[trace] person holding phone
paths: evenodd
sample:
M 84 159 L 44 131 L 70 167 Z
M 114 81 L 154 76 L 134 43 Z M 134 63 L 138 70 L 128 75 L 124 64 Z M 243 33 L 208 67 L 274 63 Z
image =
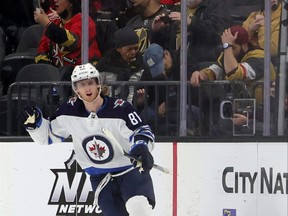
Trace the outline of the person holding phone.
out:
M 70 80 L 71 73 L 75 65 L 81 64 L 81 52 L 82 30 L 81 1 L 82 0 L 55 0 L 55 10 L 61 19 L 50 20 L 48 16 L 43 9 L 40 9 L 40 13 L 34 10 L 34 20 L 45 27 L 44 33 L 40 42 L 38 49 L 38 54 L 35 58 L 36 63 L 50 63 L 61 69 L 60 76 L 61 74 L 63 80 Z M 96 24 L 89 16 L 89 61 L 94 64 L 95 64 L 101 56 L 96 39 Z
M 247 18 L 243 23 L 242 26 L 247 30 L 249 38 L 249 43 L 250 43 L 256 46 L 259 46 L 264 49 L 265 41 L 265 10 L 264 12 L 265 1 L 263 0 L 261 1 L 262 7 L 261 5 L 262 9 L 258 11 L 253 11 Z M 281 21 L 281 14 L 282 8 L 281 1 L 277 0 L 272 0 L 270 1 L 271 11 L 271 36 L 270 51 L 271 57 L 276 57 L 278 56 L 279 48 L 279 40 Z

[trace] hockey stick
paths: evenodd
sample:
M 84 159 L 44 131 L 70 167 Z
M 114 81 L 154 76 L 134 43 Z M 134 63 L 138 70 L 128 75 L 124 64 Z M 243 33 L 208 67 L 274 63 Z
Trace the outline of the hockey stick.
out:
M 102 128 L 102 132 L 115 144 L 122 153 L 125 156 L 129 158 L 137 161 L 138 162 L 142 162 L 140 161 L 139 161 L 140 160 L 132 156 L 123 149 L 121 145 L 118 141 L 114 136 L 108 129 Z M 169 169 L 166 168 L 156 164 L 153 164 L 153 168 L 154 168 L 167 174 L 171 173 L 170 172 Z

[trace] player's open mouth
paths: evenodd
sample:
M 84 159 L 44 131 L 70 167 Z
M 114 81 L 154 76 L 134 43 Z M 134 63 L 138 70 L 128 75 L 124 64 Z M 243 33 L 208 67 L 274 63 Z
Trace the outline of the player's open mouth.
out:
M 92 93 L 88 93 L 88 94 L 85 95 L 89 97 L 92 96 Z

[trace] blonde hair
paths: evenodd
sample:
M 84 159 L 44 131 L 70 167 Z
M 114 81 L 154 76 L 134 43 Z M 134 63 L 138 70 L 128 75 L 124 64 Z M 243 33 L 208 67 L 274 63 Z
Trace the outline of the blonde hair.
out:
M 102 85 L 101 87 L 102 91 L 101 92 L 103 96 L 109 96 L 110 92 L 109 87 L 106 85 Z

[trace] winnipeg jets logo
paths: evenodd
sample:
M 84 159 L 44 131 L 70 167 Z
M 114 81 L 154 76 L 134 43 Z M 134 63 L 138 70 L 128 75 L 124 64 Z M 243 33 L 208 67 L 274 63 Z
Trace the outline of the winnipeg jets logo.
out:
M 105 137 L 96 135 L 87 138 L 83 141 L 82 145 L 84 149 L 84 150 L 91 161 L 96 164 L 103 164 L 109 162 L 113 158 L 114 152 L 111 144 Z
M 112 108 L 115 108 L 119 106 L 122 106 L 125 102 L 125 101 L 121 99 L 117 99 L 114 103 L 114 107 Z
M 94 154 L 96 158 L 98 157 L 100 159 L 104 157 L 105 151 L 106 151 L 104 146 L 100 146 L 102 145 L 98 144 L 96 138 L 95 140 L 95 136 L 93 140 L 94 142 L 94 144 L 92 144 L 92 147 L 89 147 L 90 152 Z

